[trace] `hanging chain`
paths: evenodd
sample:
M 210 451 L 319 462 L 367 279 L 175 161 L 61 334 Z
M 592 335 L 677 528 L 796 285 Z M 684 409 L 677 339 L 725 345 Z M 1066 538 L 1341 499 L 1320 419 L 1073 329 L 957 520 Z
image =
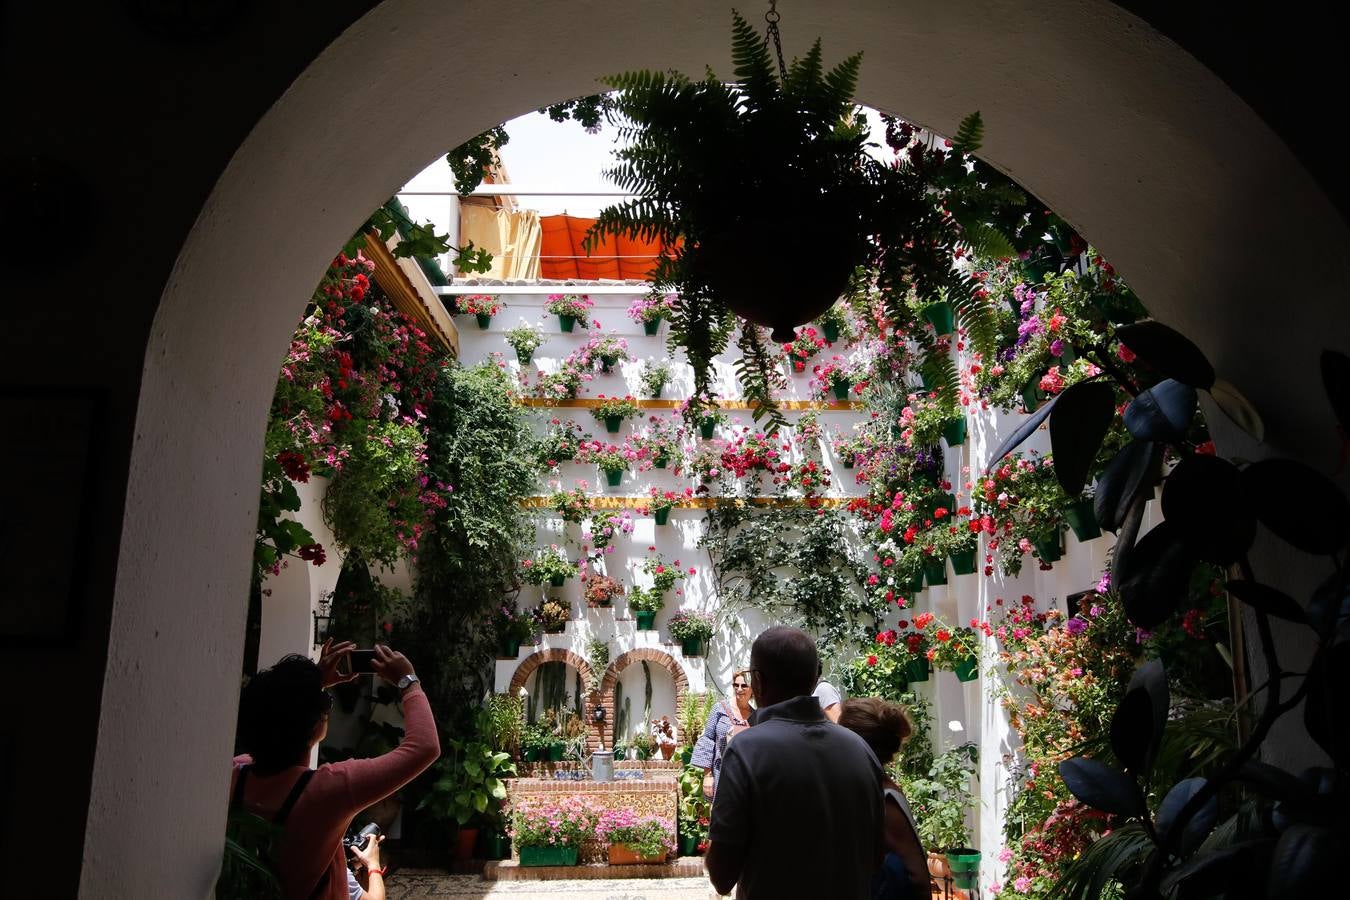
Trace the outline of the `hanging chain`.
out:
M 781 38 L 779 30 L 779 22 L 782 15 L 776 11 L 776 0 L 769 0 L 770 9 L 765 15 L 765 19 L 768 24 L 767 29 L 767 36 L 773 40 L 781 77 L 786 81 L 787 71 L 781 45 Z

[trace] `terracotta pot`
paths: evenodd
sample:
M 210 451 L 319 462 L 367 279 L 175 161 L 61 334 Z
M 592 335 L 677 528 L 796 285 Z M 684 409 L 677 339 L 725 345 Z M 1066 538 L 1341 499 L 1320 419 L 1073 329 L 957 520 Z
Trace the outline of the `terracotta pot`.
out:
M 608 851 L 608 860 L 610 865 L 655 864 L 663 864 L 666 860 L 665 854 L 648 857 L 641 856 L 627 844 L 610 844 Z
M 660 748 L 662 759 L 667 760 L 671 760 L 673 757 L 676 749 L 676 745 L 662 745 Z
M 467 828 L 461 827 L 457 834 L 453 853 L 455 859 L 462 860 L 472 859 L 473 857 L 479 831 L 477 828 Z
M 945 855 L 934 851 L 928 851 L 928 870 L 931 877 L 940 880 L 944 880 L 950 877 L 951 870 Z

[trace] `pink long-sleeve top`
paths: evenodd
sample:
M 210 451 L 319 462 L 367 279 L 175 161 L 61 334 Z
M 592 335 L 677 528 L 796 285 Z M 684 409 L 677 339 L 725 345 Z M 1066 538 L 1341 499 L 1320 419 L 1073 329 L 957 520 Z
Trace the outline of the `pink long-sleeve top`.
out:
M 348 900 L 342 837 L 356 813 L 398 790 L 426 769 L 439 757 L 440 751 L 434 720 L 426 697 L 419 684 L 414 684 L 401 695 L 406 731 L 398 748 L 376 758 L 348 760 L 319 766 L 289 815 L 277 863 L 284 896 L 289 900 Z M 295 766 L 264 777 L 251 769 L 244 787 L 243 807 L 248 811 L 271 821 L 305 766 Z M 233 758 L 231 797 L 240 766 L 253 762 L 248 754 Z M 325 892 L 313 893 L 326 868 L 329 873 Z

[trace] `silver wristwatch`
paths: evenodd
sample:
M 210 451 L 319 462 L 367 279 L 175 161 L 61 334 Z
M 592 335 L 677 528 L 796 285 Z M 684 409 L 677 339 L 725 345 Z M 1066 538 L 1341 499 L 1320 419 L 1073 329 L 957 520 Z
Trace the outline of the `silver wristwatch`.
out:
M 409 687 L 413 684 L 419 682 L 419 678 L 414 674 L 408 674 L 401 677 L 396 684 L 396 685 L 399 690 L 403 690 Z

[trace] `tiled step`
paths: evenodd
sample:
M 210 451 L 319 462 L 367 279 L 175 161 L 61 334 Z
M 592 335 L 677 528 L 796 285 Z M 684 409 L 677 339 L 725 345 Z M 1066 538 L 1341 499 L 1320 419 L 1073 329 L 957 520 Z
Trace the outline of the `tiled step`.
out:
M 702 857 L 690 857 L 681 857 L 671 863 L 646 865 L 642 864 L 630 865 L 586 864 L 574 866 L 537 866 L 523 867 L 517 862 L 509 860 L 487 862 L 482 878 L 489 881 L 526 880 L 560 880 L 635 879 L 685 877 L 703 877 L 705 873 Z

